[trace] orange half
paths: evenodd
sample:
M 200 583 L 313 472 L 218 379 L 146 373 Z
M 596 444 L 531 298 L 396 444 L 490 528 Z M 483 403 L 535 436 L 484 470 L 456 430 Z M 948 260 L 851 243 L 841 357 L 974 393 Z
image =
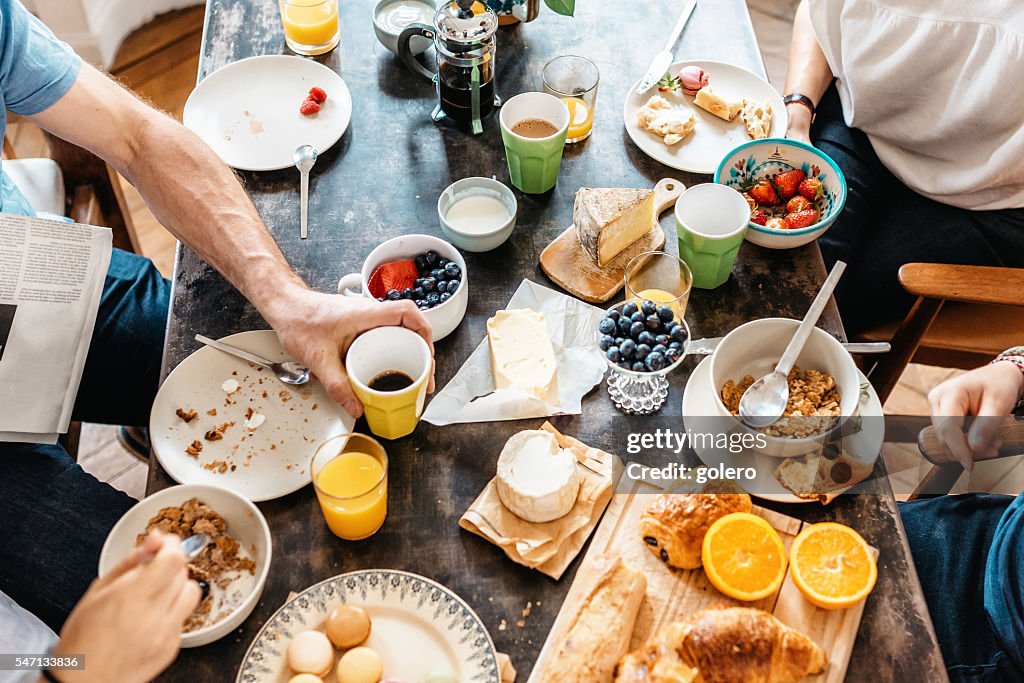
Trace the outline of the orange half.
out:
M 823 609 L 838 609 L 847 608 L 865 599 L 874 587 L 877 577 L 877 566 L 871 548 L 857 532 L 848 526 L 830 522 L 810 525 L 799 534 L 791 545 L 790 554 L 791 575 L 796 586 L 810 602 Z
M 712 585 L 725 595 L 741 601 L 755 601 L 773 594 L 779 589 L 785 576 L 786 566 L 786 553 L 778 533 L 765 519 L 749 513 L 737 512 L 723 516 L 712 525 L 704 537 L 701 556 L 705 572 Z

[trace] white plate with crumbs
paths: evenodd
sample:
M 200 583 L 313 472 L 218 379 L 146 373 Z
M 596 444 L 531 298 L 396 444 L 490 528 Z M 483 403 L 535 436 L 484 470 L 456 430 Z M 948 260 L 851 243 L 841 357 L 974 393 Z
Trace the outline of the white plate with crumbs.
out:
M 154 453 L 167 474 L 182 484 L 208 484 L 227 488 L 252 501 L 271 500 L 288 494 L 311 483 L 310 462 L 319 444 L 331 436 L 351 432 L 356 421 L 330 397 L 316 379 L 301 387 L 282 384 L 271 372 L 204 345 L 174 369 L 159 389 L 150 418 L 150 436 Z M 289 360 L 274 331 L 245 331 L 219 340 L 273 361 Z
M 295 148 L 310 143 L 320 155 L 335 144 L 345 132 L 351 120 L 352 102 L 348 87 L 339 75 L 324 65 L 312 60 L 290 55 L 265 55 L 243 59 L 227 65 L 204 78 L 190 94 L 183 111 L 183 124 L 204 140 L 228 165 L 241 170 L 261 171 L 292 168 Z M 319 112 L 309 116 L 302 115 L 299 110 L 310 89 L 315 86 L 325 90 L 327 97 Z
M 728 122 L 694 104 L 692 96 L 685 95 L 681 90 L 674 92 L 661 92 L 656 86 L 640 96 L 635 92 L 637 83 L 630 89 L 625 101 L 623 114 L 626 131 L 634 143 L 648 156 L 672 168 L 697 173 L 712 174 L 726 154 L 738 145 L 750 140 L 740 115 Z M 769 137 L 784 137 L 787 128 L 788 116 L 781 96 L 768 82 L 749 71 L 728 63 L 706 60 L 679 61 L 670 66 L 669 71 L 674 77 L 686 66 L 698 66 L 708 75 L 709 84 L 716 93 L 729 100 L 769 101 L 773 113 Z M 678 143 L 670 146 L 665 144 L 661 138 L 639 127 L 636 120 L 637 111 L 654 95 L 661 95 L 676 108 L 692 112 L 696 118 L 696 126 L 693 132 Z

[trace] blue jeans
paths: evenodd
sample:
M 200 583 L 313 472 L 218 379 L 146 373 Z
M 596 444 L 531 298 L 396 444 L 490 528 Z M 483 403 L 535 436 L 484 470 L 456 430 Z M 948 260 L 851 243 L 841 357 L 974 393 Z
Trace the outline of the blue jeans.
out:
M 96 576 L 100 550 L 109 530 L 136 501 L 83 471 L 62 447 L 0 442 L 0 589 L 58 633 L 68 614 Z M 171 287 L 148 259 L 114 249 L 73 415 L 74 420 L 145 426 L 157 390 Z
M 1024 680 L 1024 672 L 1018 671 L 996 635 L 984 606 L 984 591 L 988 554 L 996 528 L 1012 497 L 992 494 L 967 494 L 901 503 L 900 511 L 914 560 L 951 683 L 998 683 Z
M 948 206 L 924 197 L 909 189 L 882 165 L 865 133 L 846 125 L 836 90 L 833 86 L 822 99 L 811 132 L 812 142 L 840 165 L 848 184 L 848 195 L 844 210 L 819 242 L 827 267 L 837 260 L 845 260 L 849 266 L 835 294 L 847 333 L 854 334 L 904 316 L 915 300 L 898 282 L 899 267 L 910 262 L 941 263 L 969 265 L 1024 267 L 1024 208 L 987 211 L 974 211 Z

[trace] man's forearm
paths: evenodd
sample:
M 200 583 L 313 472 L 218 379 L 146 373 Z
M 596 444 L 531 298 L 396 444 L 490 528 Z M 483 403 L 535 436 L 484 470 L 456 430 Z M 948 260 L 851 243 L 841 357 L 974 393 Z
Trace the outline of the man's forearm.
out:
M 833 75 L 815 35 L 811 22 L 807 0 L 803 0 L 798 7 L 794 21 L 785 89 L 785 94 L 800 93 L 810 98 L 816 106 L 832 80 Z M 806 129 L 810 127 L 811 112 L 801 104 L 791 104 L 786 107 L 791 119 L 790 128 Z

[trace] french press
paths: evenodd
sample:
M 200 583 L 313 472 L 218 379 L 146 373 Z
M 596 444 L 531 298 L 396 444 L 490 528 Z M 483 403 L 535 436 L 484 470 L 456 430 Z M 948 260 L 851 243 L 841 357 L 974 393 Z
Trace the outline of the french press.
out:
M 408 25 L 399 36 L 398 51 L 405 64 L 414 71 L 436 82 L 439 101 L 432 114 L 434 122 L 447 118 L 471 129 L 474 134 L 483 133 L 482 119 L 502 103 L 495 93 L 494 80 L 495 34 L 499 20 L 491 9 L 473 0 L 452 0 L 438 8 L 432 26 L 416 23 Z M 434 41 L 438 72 L 433 72 L 416 60 L 410 49 L 410 39 L 415 36 L 422 36 Z

